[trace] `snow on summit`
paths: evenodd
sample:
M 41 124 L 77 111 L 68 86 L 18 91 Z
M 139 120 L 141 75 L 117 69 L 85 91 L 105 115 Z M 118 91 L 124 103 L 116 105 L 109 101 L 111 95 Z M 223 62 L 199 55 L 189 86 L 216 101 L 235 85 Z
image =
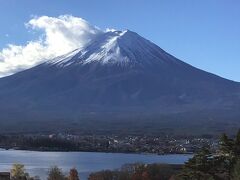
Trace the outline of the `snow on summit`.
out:
M 47 62 L 47 64 L 52 64 L 56 65 L 60 67 L 65 67 L 71 65 L 82 64 L 82 65 L 91 63 L 110 64 L 127 65 L 130 63 L 131 65 L 142 64 L 149 64 L 155 62 L 165 63 L 166 58 L 172 61 L 172 57 L 160 48 L 151 42 L 143 38 L 136 33 L 129 30 L 122 31 L 112 30 L 99 35 L 89 43 L 85 47 L 77 49 L 67 54 L 53 59 Z

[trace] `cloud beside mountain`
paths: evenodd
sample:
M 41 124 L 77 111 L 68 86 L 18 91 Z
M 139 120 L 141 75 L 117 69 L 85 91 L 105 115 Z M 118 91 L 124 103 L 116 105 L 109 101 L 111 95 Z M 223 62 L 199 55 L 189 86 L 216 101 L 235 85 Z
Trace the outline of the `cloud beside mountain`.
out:
M 45 16 L 35 17 L 26 24 L 26 28 L 32 31 L 37 31 L 42 30 L 43 34 L 39 35 L 38 40 L 28 42 L 24 45 L 9 44 L 6 48 L 0 50 L 0 77 L 6 76 L 31 67 L 37 64 L 58 56 L 62 55 L 75 49 L 80 48 L 84 46 L 88 43 L 96 36 L 104 32 L 96 27 L 89 24 L 88 22 L 81 18 L 68 15 L 63 15 L 58 17 L 53 17 Z

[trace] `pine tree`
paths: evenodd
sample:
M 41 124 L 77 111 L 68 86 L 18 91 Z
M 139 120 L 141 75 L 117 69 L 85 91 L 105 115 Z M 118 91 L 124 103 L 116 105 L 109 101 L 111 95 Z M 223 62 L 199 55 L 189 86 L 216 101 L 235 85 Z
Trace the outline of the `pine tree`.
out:
M 233 146 L 233 140 L 229 138 L 228 137 L 225 133 L 223 134 L 222 135 L 220 139 L 220 150 L 222 154 L 228 156 L 232 154 Z
M 232 175 L 232 179 L 235 180 L 240 180 L 240 160 L 238 160 L 234 167 Z
M 239 129 L 236 136 L 234 144 L 234 154 L 236 158 L 240 158 L 240 129 Z
M 198 180 L 213 179 L 240 180 L 240 129 L 234 139 L 229 138 L 226 134 L 223 134 L 220 139 L 219 153 L 213 155 L 207 150 L 209 149 L 204 149 L 198 153 L 186 163 L 183 170 L 177 175 L 175 179 L 180 180 L 186 180 L 191 179 Z
M 177 179 L 182 179 L 186 180 L 191 179 L 213 179 L 213 177 L 211 173 L 212 172 L 211 170 L 213 166 L 212 165 L 212 155 L 208 149 L 209 148 L 204 148 L 200 151 L 192 158 L 185 164 L 184 169 L 177 177 Z

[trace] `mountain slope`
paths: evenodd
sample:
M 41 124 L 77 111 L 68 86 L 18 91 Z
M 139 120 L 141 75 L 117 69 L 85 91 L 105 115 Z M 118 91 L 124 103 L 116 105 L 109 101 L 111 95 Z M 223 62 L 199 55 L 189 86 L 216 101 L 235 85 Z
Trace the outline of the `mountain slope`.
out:
M 32 68 L 13 75 L 0 79 L 0 118 L 8 121 L 1 122 L 3 127 L 8 130 L 11 126 L 17 122 L 22 122 L 22 131 L 40 124 L 45 129 L 63 129 L 72 128 L 71 123 L 75 123 L 74 128 L 80 125 L 89 130 L 93 124 L 106 124 L 102 129 L 107 129 L 106 122 L 115 123 L 120 127 L 125 127 L 132 121 L 142 123 L 143 127 L 151 120 L 153 125 L 157 122 L 161 122 L 162 116 L 167 116 L 169 122 L 174 119 L 178 121 L 191 118 L 197 119 L 201 116 L 201 120 L 195 120 L 195 124 L 213 117 L 214 122 L 223 121 L 240 117 L 238 111 L 240 104 L 240 87 L 239 83 L 227 80 L 212 74 L 202 71 L 183 62 L 170 55 L 154 44 L 135 33 L 130 31 L 116 31 L 105 33 L 99 36 L 85 48 L 76 50 L 66 55 L 51 60 Z M 48 127 L 53 122 L 54 127 Z M 225 112 L 230 113 L 227 117 Z

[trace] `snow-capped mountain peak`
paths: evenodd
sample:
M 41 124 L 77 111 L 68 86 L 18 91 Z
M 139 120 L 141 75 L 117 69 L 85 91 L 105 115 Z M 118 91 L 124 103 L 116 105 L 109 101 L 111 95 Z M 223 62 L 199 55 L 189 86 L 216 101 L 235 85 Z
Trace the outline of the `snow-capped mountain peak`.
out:
M 56 58 L 47 62 L 48 64 L 52 64 L 56 65 L 60 67 L 65 67 L 71 65 L 81 64 L 83 65 L 91 63 L 95 63 L 97 62 L 103 64 L 110 64 L 127 65 L 130 63 L 131 65 L 142 64 L 147 64 L 155 62 L 164 63 L 166 59 L 173 60 L 174 58 L 157 46 L 151 42 L 143 38 L 136 33 L 129 30 L 123 31 L 109 31 L 105 33 L 100 35 L 83 48 L 75 50 L 65 55 Z
M 113 31 L 115 32 L 110 32 L 106 33 L 106 37 L 105 37 L 102 39 L 101 37 L 99 41 L 97 39 L 96 41 L 96 45 L 94 42 L 92 47 L 92 45 L 91 45 L 84 50 L 83 51 L 83 56 L 85 53 L 87 56 L 83 62 L 83 64 L 85 64 L 93 62 L 99 62 L 103 64 L 110 63 L 125 63 L 129 62 L 129 58 L 128 56 L 123 54 L 121 48 L 119 39 L 124 36 L 124 34 L 128 31 L 122 31 L 124 32 L 118 31 Z M 90 54 L 89 57 L 87 54 Z

